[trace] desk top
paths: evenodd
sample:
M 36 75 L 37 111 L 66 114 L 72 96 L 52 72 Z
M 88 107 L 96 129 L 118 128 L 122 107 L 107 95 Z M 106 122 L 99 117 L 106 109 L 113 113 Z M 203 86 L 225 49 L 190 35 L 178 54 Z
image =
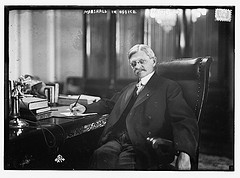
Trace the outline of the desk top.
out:
M 42 168 L 44 169 L 53 167 L 59 164 L 55 160 L 58 154 L 63 154 L 63 155 L 71 164 L 71 159 L 69 158 L 67 159 L 67 154 L 61 153 L 65 148 L 69 149 L 70 145 L 66 144 L 71 142 L 72 140 L 81 139 L 79 147 L 83 149 L 89 145 L 91 148 L 92 141 L 95 144 L 96 141 L 89 140 L 89 134 L 83 134 L 93 130 L 100 131 L 102 130 L 95 130 L 105 126 L 107 119 L 107 115 L 101 115 L 97 114 L 85 116 L 77 117 L 63 117 L 58 115 L 52 111 L 52 117 L 35 122 L 26 120 L 29 124 L 29 126 L 24 128 L 9 128 L 8 132 L 9 138 L 6 143 L 6 153 L 5 157 L 6 161 L 6 169 L 29 169 L 27 168 L 36 169 Z M 93 135 L 94 139 L 97 136 Z M 61 109 L 57 111 L 62 112 Z
M 65 106 L 65 108 L 61 106 L 62 107 L 53 107 L 52 116 L 52 117 L 34 122 L 26 119 L 26 120 L 29 124 L 29 126 L 24 128 L 9 128 L 9 141 L 11 141 L 22 138 L 27 137 L 30 135 L 32 136 L 35 134 L 41 134 L 43 130 L 46 131 L 50 132 L 52 135 L 55 130 L 60 130 L 62 137 L 65 137 L 62 139 L 66 139 L 74 137 L 86 132 L 105 126 L 107 119 L 107 115 L 101 115 L 97 114 L 82 116 L 72 117 L 71 115 L 70 117 L 59 114 L 62 113 L 66 108 Z

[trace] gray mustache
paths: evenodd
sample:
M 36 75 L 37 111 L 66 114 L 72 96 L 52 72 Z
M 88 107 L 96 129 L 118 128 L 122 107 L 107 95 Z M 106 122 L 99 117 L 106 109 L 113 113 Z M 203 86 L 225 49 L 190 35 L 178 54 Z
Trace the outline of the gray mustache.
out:
M 134 72 L 138 72 L 138 73 L 142 71 L 147 71 L 144 69 L 135 69 Z

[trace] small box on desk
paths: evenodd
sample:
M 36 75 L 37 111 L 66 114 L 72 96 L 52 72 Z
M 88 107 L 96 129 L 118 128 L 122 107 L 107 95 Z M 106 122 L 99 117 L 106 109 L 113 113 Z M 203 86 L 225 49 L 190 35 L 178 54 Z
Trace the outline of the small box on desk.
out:
M 78 98 L 79 95 L 59 95 L 58 100 L 58 104 L 61 105 L 69 105 L 76 102 Z M 78 103 L 85 105 L 90 104 L 94 102 L 96 102 L 100 100 L 102 98 L 95 96 L 85 95 L 81 95 L 79 101 L 78 99 Z

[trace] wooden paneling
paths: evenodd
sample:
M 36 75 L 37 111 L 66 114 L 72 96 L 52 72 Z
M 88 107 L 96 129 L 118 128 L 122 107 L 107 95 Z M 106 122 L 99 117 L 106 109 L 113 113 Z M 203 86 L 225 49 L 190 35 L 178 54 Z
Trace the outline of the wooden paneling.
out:
M 130 68 L 127 54 L 129 50 L 132 46 L 136 44 L 143 43 L 143 11 L 139 10 L 138 10 L 136 14 L 118 14 L 117 17 L 117 24 L 118 22 L 117 29 L 117 39 L 118 44 L 116 44 L 118 49 L 117 52 L 117 64 L 116 69 L 117 79 L 131 79 L 135 78 L 135 76 L 132 71 L 131 66 Z
M 109 61 L 110 63 L 109 54 L 109 34 L 109 23 L 110 15 L 109 13 L 107 14 L 89 14 L 87 17 L 87 25 L 89 25 L 90 30 L 88 31 L 87 29 L 87 33 L 91 33 L 86 35 L 90 37 L 90 39 L 87 39 L 87 45 L 90 45 L 90 54 L 87 54 L 87 66 L 87 78 L 96 79 L 104 79 L 109 77 Z
M 83 10 L 59 10 L 55 12 L 56 16 L 55 18 L 56 22 L 55 32 L 56 34 L 55 46 L 56 46 L 55 50 L 56 70 L 56 80 L 60 82 L 65 82 L 68 76 L 72 76 L 83 77 L 84 65 L 83 67 L 84 55 L 84 35 L 85 37 L 84 31 L 83 14 Z

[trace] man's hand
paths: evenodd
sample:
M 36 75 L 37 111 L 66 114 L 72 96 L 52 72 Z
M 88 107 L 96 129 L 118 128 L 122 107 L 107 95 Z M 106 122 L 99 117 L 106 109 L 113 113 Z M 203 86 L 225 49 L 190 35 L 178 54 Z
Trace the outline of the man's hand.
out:
M 191 166 L 190 157 L 187 153 L 181 152 L 180 153 L 178 157 L 176 162 L 176 166 L 177 170 L 191 170 Z
M 86 107 L 78 103 L 77 103 L 75 107 L 74 104 L 76 103 L 72 103 L 71 105 L 70 103 L 70 109 L 73 114 L 77 116 L 85 112 L 86 111 Z

